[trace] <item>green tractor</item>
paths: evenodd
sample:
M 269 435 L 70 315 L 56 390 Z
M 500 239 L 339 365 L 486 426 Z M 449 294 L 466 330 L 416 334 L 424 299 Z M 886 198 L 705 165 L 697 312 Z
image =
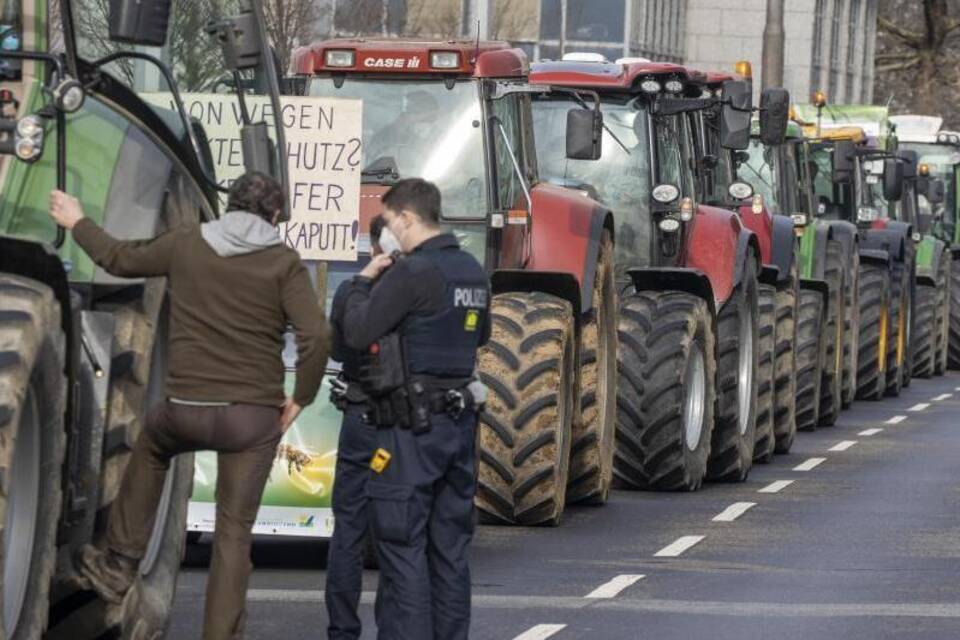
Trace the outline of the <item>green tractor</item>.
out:
M 911 163 L 895 154 L 896 140 L 888 123 L 886 108 L 866 105 L 826 106 L 825 100 L 799 110 L 806 121 L 805 134 L 810 137 L 819 215 L 823 218 L 842 221 L 855 229 L 857 268 L 850 271 L 857 279 L 857 301 L 851 308 L 857 321 L 852 323 L 857 361 L 854 389 L 859 399 L 879 399 L 886 395 L 897 395 L 911 380 L 912 362 L 909 347 L 914 325 L 916 244 L 914 240 L 912 193 L 915 184 L 903 181 Z M 893 204 L 903 198 L 904 204 Z
M 960 164 L 960 134 L 941 131 L 942 118 L 930 116 L 903 115 L 892 117 L 901 149 L 914 152 L 918 155 L 918 230 L 922 235 L 917 252 L 918 316 L 931 317 L 932 321 L 919 325 L 914 345 L 914 373 L 920 377 L 943 374 L 947 367 L 960 369 L 960 261 L 955 257 L 960 248 L 957 223 L 957 169 Z
M 805 160 L 809 151 L 800 126 L 792 121 L 788 123 L 784 138 L 779 144 L 772 144 L 761 136 L 759 122 L 754 120 L 749 147 L 738 155 L 737 172 L 738 178 L 750 184 L 773 214 L 787 217 L 793 225 L 796 245 L 796 255 L 800 256 L 801 239 L 813 220 L 810 212 L 815 211 L 812 179 Z M 811 277 L 815 272 L 812 263 L 812 255 L 808 246 L 807 251 L 794 267 L 799 277 L 796 287 L 790 293 L 796 300 L 795 314 L 777 313 L 777 334 L 781 333 L 781 323 L 786 322 L 785 334 L 794 334 L 795 388 L 796 416 L 787 424 L 776 428 L 776 452 L 785 454 L 791 447 L 797 427 L 808 429 L 815 425 L 819 410 L 819 400 L 826 341 L 822 339 L 822 328 L 826 321 L 826 310 L 829 303 L 829 286 L 825 280 Z M 775 348 L 778 356 L 784 348 L 779 337 Z
M 233 100 L 238 114 L 236 164 L 283 176 L 283 136 L 274 123 L 251 120 L 246 102 L 279 104 L 278 76 L 266 42 L 263 13 L 258 0 L 241 1 L 228 15 L 219 15 L 204 2 L 173 7 L 170 0 L 98 2 L 91 0 L 3 0 L 3 23 L 19 33 L 20 49 L 0 51 L 6 72 L 0 94 L 0 442 L 0 523 L 3 541 L 3 638 L 87 638 L 120 631 L 125 638 L 159 638 L 166 627 L 185 540 L 187 504 L 194 472 L 192 455 L 174 458 L 139 575 L 122 606 L 109 606 L 98 599 L 78 573 L 73 556 L 82 545 L 99 540 L 148 406 L 164 397 L 168 295 L 164 278 L 120 279 L 103 272 L 47 216 L 49 192 L 57 187 L 79 198 L 89 216 L 118 238 L 149 238 L 177 226 L 214 218 L 218 212 L 218 191 L 225 189 L 214 174 L 210 142 L 182 108 L 179 90 L 194 91 L 220 77 L 221 100 Z M 153 106 L 157 94 L 168 96 L 174 109 Z M 210 18 L 208 36 L 202 33 L 203 19 Z

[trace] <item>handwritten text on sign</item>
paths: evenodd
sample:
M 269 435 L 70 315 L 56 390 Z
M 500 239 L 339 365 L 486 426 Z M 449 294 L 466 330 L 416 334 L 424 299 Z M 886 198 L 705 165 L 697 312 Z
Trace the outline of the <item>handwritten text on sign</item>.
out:
M 279 226 L 287 244 L 298 251 L 304 259 L 356 261 L 357 257 L 357 241 L 359 221 L 362 101 L 356 100 L 314 97 L 282 96 L 280 120 L 284 127 L 289 182 L 290 222 Z M 218 183 L 228 188 L 244 171 L 240 130 L 242 119 L 236 96 L 214 94 L 184 94 L 182 98 L 188 115 L 202 123 L 208 139 Z M 274 121 L 273 107 L 265 97 L 248 96 L 246 100 L 251 122 L 266 121 L 272 128 Z M 169 94 L 153 94 L 150 101 L 164 108 L 175 109 Z

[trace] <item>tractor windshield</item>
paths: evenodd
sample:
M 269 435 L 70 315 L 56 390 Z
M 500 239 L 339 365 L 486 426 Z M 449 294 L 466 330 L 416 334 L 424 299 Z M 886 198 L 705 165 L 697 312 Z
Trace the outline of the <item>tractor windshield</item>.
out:
M 443 211 L 445 218 L 482 219 L 488 212 L 480 95 L 474 81 L 459 81 L 448 86 L 441 81 L 350 78 L 336 82 L 329 78 L 317 77 L 310 80 L 307 95 L 362 99 L 362 183 L 388 185 L 406 177 L 419 177 L 435 183 L 441 191 Z
M 638 100 L 617 102 L 606 98 L 602 106 L 605 126 L 601 158 L 597 161 L 566 159 L 566 113 L 572 108 L 579 108 L 578 103 L 563 99 L 543 99 L 534 102 L 534 125 L 540 175 L 543 179 L 583 191 L 609 207 L 613 212 L 617 227 L 616 261 L 618 273 L 622 273 L 626 268 L 649 265 L 649 250 L 652 221 L 650 212 L 651 148 L 649 137 L 649 116 L 645 104 Z
M 829 144 L 812 145 L 811 151 L 812 169 L 814 173 L 813 182 L 817 205 L 817 213 L 825 218 L 851 221 L 856 219 L 854 214 L 855 206 L 853 185 L 851 181 L 843 182 L 836 182 L 832 179 L 833 169 L 833 157 L 834 147 Z
M 752 138 L 747 151 L 749 155 L 748 160 L 739 166 L 739 177 L 753 186 L 756 193 L 762 195 L 765 203 L 770 210 L 777 213 L 782 213 L 782 203 L 779 202 L 778 183 L 781 179 L 777 162 L 776 148 L 764 145 L 758 138 Z
M 943 203 L 934 205 L 928 202 L 925 196 L 921 193 L 919 198 L 921 212 L 934 215 L 934 219 L 940 219 L 946 233 L 946 237 L 953 238 L 953 231 L 956 224 L 957 190 L 957 180 L 955 176 L 956 167 L 960 160 L 960 152 L 951 146 L 929 143 L 901 142 L 899 146 L 903 149 L 916 151 L 919 155 L 919 162 L 929 165 L 930 175 L 943 181 L 945 192 L 945 198 Z

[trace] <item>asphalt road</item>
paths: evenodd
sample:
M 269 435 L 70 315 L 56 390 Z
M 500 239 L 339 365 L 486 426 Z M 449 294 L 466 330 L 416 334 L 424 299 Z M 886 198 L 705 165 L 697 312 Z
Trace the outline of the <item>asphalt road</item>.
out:
M 743 485 L 709 485 L 691 494 L 615 492 L 606 507 L 569 507 L 563 524 L 555 529 L 480 527 L 472 551 L 474 602 L 471 639 L 621 639 L 866 638 L 960 638 L 960 374 L 914 382 L 899 398 L 876 403 L 856 403 L 834 427 L 799 434 L 792 453 L 755 468 Z M 322 602 L 324 544 L 263 541 L 255 547 L 247 638 L 325 638 L 326 617 Z M 202 564 L 207 548 L 191 549 L 192 566 L 181 573 L 169 638 L 199 637 L 206 570 Z M 375 638 L 372 610 L 376 573 L 365 574 L 364 638 Z

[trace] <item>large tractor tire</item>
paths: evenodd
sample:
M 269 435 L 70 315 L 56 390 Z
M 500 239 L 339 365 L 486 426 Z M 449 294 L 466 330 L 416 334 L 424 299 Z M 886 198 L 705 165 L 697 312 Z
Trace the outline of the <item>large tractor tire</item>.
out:
M 558 297 L 539 292 L 499 294 L 493 297 L 491 311 L 493 322 L 492 338 L 479 354 L 479 375 L 490 390 L 486 407 L 480 418 L 480 458 L 477 506 L 490 520 L 506 524 L 557 526 L 563 512 L 568 481 L 572 424 L 578 405 L 575 388 L 577 359 L 573 313 L 570 303 Z
M 743 270 L 742 279 L 718 315 L 718 359 L 716 424 L 713 433 L 707 476 L 709 480 L 737 482 L 745 481 L 751 468 L 756 437 L 758 349 L 759 320 L 758 315 L 758 287 L 755 262 L 749 256 Z
M 714 333 L 708 305 L 703 299 L 687 293 L 675 291 L 642 291 L 622 299 L 620 308 L 619 325 L 616 447 L 613 471 L 618 485 L 626 488 L 689 491 L 698 489 L 706 474 L 714 417 L 716 369 Z
M 860 322 L 859 355 L 857 383 L 857 398 L 863 400 L 879 400 L 883 398 L 886 386 L 887 342 L 888 336 L 890 284 L 890 270 L 888 266 L 869 263 L 863 263 L 860 269 Z
M 934 374 L 939 376 L 945 374 L 948 367 L 949 308 L 951 295 L 951 282 L 948 274 L 952 266 L 950 251 L 944 251 L 938 271 L 937 282 L 937 303 L 936 342 Z
M 934 285 L 918 284 L 916 291 L 915 332 L 908 348 L 912 349 L 912 375 L 919 378 L 930 378 L 934 373 L 936 357 L 937 317 L 938 291 Z
M 852 257 L 847 255 L 845 279 L 843 359 L 842 384 L 842 408 L 847 409 L 851 406 L 856 396 L 858 367 L 860 323 L 859 285 L 860 273 L 860 257 L 854 245 Z
M 144 640 L 161 637 L 166 630 L 186 538 L 187 505 L 191 491 L 193 472 L 193 455 L 180 455 L 172 460 L 156 515 L 151 536 L 134 583 L 120 605 L 110 605 L 97 598 L 84 584 L 68 583 L 60 585 L 48 640 L 64 638 L 93 638 L 117 632 L 125 639 Z M 155 279 L 147 282 L 141 291 L 132 288 L 121 294 L 124 298 L 102 302 L 97 309 L 114 313 L 115 321 L 109 408 L 104 438 L 104 457 L 100 480 L 100 510 L 97 520 L 97 538 L 102 537 L 113 503 L 117 498 L 132 449 L 143 428 L 149 408 L 164 401 L 164 388 L 167 366 L 167 316 L 164 280 Z
M 0 465 L 4 490 L 0 496 L 0 520 L 3 550 L 2 597 L 2 637 L 12 640 L 30 640 L 41 637 L 47 626 L 50 587 L 56 566 L 56 538 L 62 499 L 61 479 L 66 443 L 64 416 L 67 399 L 67 384 L 64 375 L 66 348 L 59 305 L 48 287 L 34 280 L 0 273 Z
M 951 260 L 949 274 L 950 279 L 949 292 L 948 353 L 948 369 L 960 370 L 960 260 Z
M 579 378 L 580 408 L 579 416 L 574 420 L 567 501 L 602 505 L 607 500 L 611 486 L 615 435 L 616 405 L 617 313 L 613 263 L 613 244 L 608 232 L 603 232 L 593 289 L 592 310 L 588 319 L 583 323 L 581 331 L 580 374 Z
M 905 384 L 908 363 L 907 356 L 909 349 L 909 330 L 912 314 L 909 277 L 912 275 L 902 262 L 895 262 L 892 271 L 889 321 L 888 326 L 886 396 L 899 396 Z
M 824 338 L 823 327 L 825 315 L 823 295 L 819 291 L 801 288 L 798 309 L 796 355 L 796 427 L 798 431 L 811 431 L 817 428 L 822 376 L 821 371 L 824 360 L 826 339 Z
M 774 420 L 774 374 L 776 315 L 776 287 L 769 285 L 759 285 L 758 290 L 759 307 L 758 312 L 759 327 L 758 336 L 757 403 L 756 426 L 756 439 L 754 447 L 753 459 L 755 463 L 769 463 L 772 459 L 775 447 Z
M 778 287 L 776 294 L 776 324 L 774 354 L 774 422 L 775 452 L 779 454 L 789 453 L 795 438 L 797 426 L 796 417 L 797 389 L 797 320 L 799 297 L 799 274 L 797 262 L 795 258 L 789 280 Z
M 821 372 L 820 399 L 818 418 L 818 426 L 831 426 L 835 424 L 842 407 L 842 381 L 844 365 L 845 326 L 847 314 L 845 310 L 847 279 L 846 271 L 847 266 L 842 245 L 839 241 L 828 240 L 824 276 L 829 288 L 829 294 L 826 323 L 823 327 L 825 346 L 825 356 Z

